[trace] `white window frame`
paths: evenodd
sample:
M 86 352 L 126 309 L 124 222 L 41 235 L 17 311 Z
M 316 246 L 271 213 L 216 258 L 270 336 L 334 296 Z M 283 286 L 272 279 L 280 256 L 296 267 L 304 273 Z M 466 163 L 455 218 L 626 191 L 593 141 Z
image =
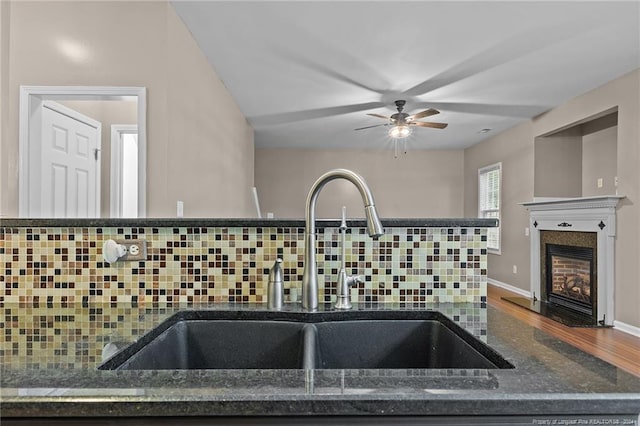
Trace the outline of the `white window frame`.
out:
M 488 228 L 487 244 L 488 246 L 488 253 L 500 255 L 501 253 L 501 217 L 502 195 L 502 163 L 498 162 L 478 169 L 478 218 L 497 218 L 499 222 L 497 228 Z M 497 169 L 499 174 L 498 185 L 498 208 L 487 208 L 483 209 L 483 199 L 487 197 L 484 192 L 486 187 L 482 184 L 484 176 Z M 492 233 L 497 233 L 497 247 L 489 247 L 490 237 Z

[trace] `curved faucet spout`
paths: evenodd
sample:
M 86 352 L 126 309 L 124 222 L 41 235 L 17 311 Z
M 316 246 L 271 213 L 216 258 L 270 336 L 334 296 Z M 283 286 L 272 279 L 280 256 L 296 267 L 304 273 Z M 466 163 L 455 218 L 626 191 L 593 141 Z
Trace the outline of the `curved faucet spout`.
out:
M 367 223 L 368 234 L 374 238 L 384 234 L 384 230 L 378 216 L 373 196 L 367 184 L 361 176 L 347 169 L 334 169 L 320 176 L 312 186 L 307 197 L 305 208 L 305 242 L 304 269 L 302 287 L 302 304 L 304 309 L 312 311 L 318 309 L 318 282 L 316 260 L 316 230 L 315 223 L 317 198 L 325 184 L 336 179 L 344 179 L 350 181 L 358 188 L 363 201 Z

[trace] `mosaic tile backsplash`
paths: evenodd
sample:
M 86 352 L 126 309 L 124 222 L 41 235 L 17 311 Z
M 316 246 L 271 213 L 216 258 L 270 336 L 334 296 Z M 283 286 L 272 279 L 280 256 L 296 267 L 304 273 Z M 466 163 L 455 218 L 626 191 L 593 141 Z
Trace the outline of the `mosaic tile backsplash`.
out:
M 101 362 L 103 347 L 110 342 L 127 344 L 134 341 L 172 313 L 185 306 L 206 308 L 212 304 L 265 304 L 268 272 L 277 257 L 283 258 L 286 302 L 299 301 L 303 266 L 304 228 L 290 227 L 5 227 L 0 229 L 0 261 L 3 269 L 0 297 L 0 328 L 3 338 L 0 348 L 0 367 L 16 369 L 93 369 Z M 369 238 L 364 228 L 355 227 L 348 230 L 346 264 L 350 274 L 364 275 L 367 282 L 351 289 L 352 301 L 366 307 L 377 304 L 385 309 L 427 308 L 435 304 L 455 321 L 481 339 L 486 338 L 486 310 L 482 308 L 486 299 L 486 227 L 388 227 L 385 235 L 376 240 Z M 339 269 L 340 237 L 337 228 L 317 229 L 320 302 L 331 302 L 335 297 L 335 278 Z M 108 239 L 143 239 L 147 241 L 148 255 L 145 261 L 106 263 L 102 260 L 102 245 Z
M 0 227 L 0 254 L 3 271 L 0 303 L 70 303 L 96 304 L 105 303 L 163 304 L 222 303 L 266 303 L 268 272 L 277 257 L 283 258 L 286 302 L 299 301 L 303 269 L 304 227 L 158 227 L 52 228 Z M 363 228 L 348 229 L 346 266 L 349 274 L 365 275 L 366 283 L 351 288 L 352 301 L 360 303 L 447 303 L 484 303 L 486 299 L 486 228 L 391 227 L 377 240 L 371 239 Z M 332 302 L 335 298 L 335 284 L 340 262 L 340 237 L 337 228 L 317 229 L 319 288 L 319 301 Z M 145 261 L 107 263 L 102 260 L 102 245 L 108 239 L 143 239 L 147 241 L 148 255 Z

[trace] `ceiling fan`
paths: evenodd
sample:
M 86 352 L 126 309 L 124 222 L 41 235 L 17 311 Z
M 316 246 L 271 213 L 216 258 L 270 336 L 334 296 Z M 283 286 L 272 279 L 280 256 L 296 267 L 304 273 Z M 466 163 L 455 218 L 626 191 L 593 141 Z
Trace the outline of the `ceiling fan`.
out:
M 447 127 L 448 123 L 428 122 L 415 121 L 418 119 L 428 117 L 439 113 L 439 111 L 432 108 L 411 115 L 402 111 L 407 101 L 403 100 L 395 100 L 395 104 L 398 112 L 393 114 L 389 117 L 380 114 L 370 113 L 366 114 L 371 116 L 384 119 L 389 121 L 388 123 L 362 127 L 353 130 L 361 130 L 375 127 L 392 125 L 393 126 L 389 131 L 389 136 L 395 139 L 400 139 L 405 138 L 411 134 L 411 127 L 426 127 L 430 128 L 443 129 Z

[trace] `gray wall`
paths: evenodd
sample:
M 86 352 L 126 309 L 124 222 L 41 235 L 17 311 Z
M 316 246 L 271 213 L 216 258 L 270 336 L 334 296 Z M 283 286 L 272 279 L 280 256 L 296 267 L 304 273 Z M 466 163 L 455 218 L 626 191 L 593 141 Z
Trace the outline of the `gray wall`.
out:
M 0 164 L 0 216 L 15 217 L 18 213 L 18 110 L 20 85 L 125 86 L 143 86 L 147 88 L 147 212 L 150 217 L 175 217 L 177 200 L 185 201 L 185 216 L 233 217 L 250 215 L 252 211 L 251 188 L 253 184 L 253 131 L 234 101 L 170 4 L 165 2 L 11 2 L 10 7 L 2 1 L 2 35 L 0 93 L 2 104 L 2 132 Z M 59 27 L 65 28 L 64 39 L 55 36 Z M 64 50 L 65 45 L 75 47 L 71 52 Z M 8 108 L 7 122 L 3 116 Z
M 640 287 L 637 280 L 640 274 L 640 180 L 640 97 L 640 70 L 636 70 L 572 100 L 548 112 L 485 141 L 465 151 L 465 215 L 474 215 L 477 208 L 477 168 L 499 161 L 503 161 L 503 182 L 502 255 L 489 255 L 489 277 L 529 292 L 529 238 L 524 236 L 524 230 L 528 225 L 528 212 L 516 203 L 533 200 L 535 181 L 534 170 L 536 170 L 534 148 L 536 138 L 584 121 L 588 117 L 600 116 L 603 112 L 618 108 L 617 127 L 588 135 L 584 143 L 586 153 L 584 160 L 588 167 L 598 154 L 594 140 L 606 138 L 610 147 L 603 148 L 606 153 L 605 164 L 601 171 L 603 178 L 616 172 L 619 182 L 615 191 L 610 187 L 606 190 L 610 195 L 614 192 L 626 197 L 619 205 L 617 213 L 615 308 L 615 320 L 636 327 L 640 327 Z M 610 139 L 612 132 L 617 132 L 615 168 L 611 163 Z M 518 265 L 518 274 L 512 274 L 512 265 Z M 588 172 L 582 180 L 592 181 Z
M 531 122 L 526 122 L 495 136 L 465 151 L 465 216 L 472 217 L 477 216 L 478 202 L 478 183 L 477 174 L 479 168 L 498 162 L 502 162 L 501 237 L 501 255 L 488 255 L 488 268 L 489 278 L 523 289 L 529 290 L 529 240 L 525 233 L 525 229 L 528 225 L 528 212 L 519 203 L 533 199 L 534 165 L 534 144 L 531 136 L 532 130 Z M 512 273 L 514 264 L 517 269 L 517 274 Z
M 536 137 L 534 145 L 535 156 L 534 163 L 535 171 L 534 192 L 535 197 L 580 197 L 582 193 L 582 136 L 575 131 L 565 132 L 561 134 L 544 137 Z
M 564 130 L 535 138 L 535 172 L 534 193 L 536 197 L 575 197 L 614 194 L 616 189 L 614 184 L 617 173 L 617 113 L 611 113 L 601 117 L 581 123 Z M 602 179 L 602 187 L 598 187 L 598 179 Z
M 462 150 L 439 151 L 413 151 L 394 159 L 392 151 L 371 151 L 292 149 L 256 149 L 255 160 L 255 180 L 263 213 L 272 212 L 278 217 L 293 218 L 304 218 L 304 207 L 308 191 L 319 176 L 331 169 L 340 168 L 350 169 L 363 176 L 372 190 L 381 217 L 461 217 L 463 213 L 463 166 L 464 154 Z M 347 217 L 365 217 L 360 195 L 352 184 L 343 180 L 331 181 L 323 190 L 318 200 L 318 217 L 333 218 L 340 217 L 342 204 L 347 206 Z
M 582 138 L 583 161 L 582 166 L 582 196 L 591 196 L 613 194 L 616 192 L 615 181 L 617 174 L 617 134 L 618 130 L 617 126 L 610 127 L 584 135 Z M 602 179 L 602 187 L 598 189 L 598 179 Z
M 9 48 L 10 20 L 9 21 L 10 3 L 5 1 L 0 1 L 0 159 L 4 157 L 7 155 L 6 151 L 1 141 L 7 140 L 9 134 L 8 130 L 9 118 L 9 56 L 1 52 L 8 52 Z M 3 170 L 3 162 L 0 160 L 0 191 L 4 186 L 4 181 L 10 174 Z M 0 197 L 0 205 L 2 199 Z M 0 210 L 0 218 L 1 216 L 1 208 Z

